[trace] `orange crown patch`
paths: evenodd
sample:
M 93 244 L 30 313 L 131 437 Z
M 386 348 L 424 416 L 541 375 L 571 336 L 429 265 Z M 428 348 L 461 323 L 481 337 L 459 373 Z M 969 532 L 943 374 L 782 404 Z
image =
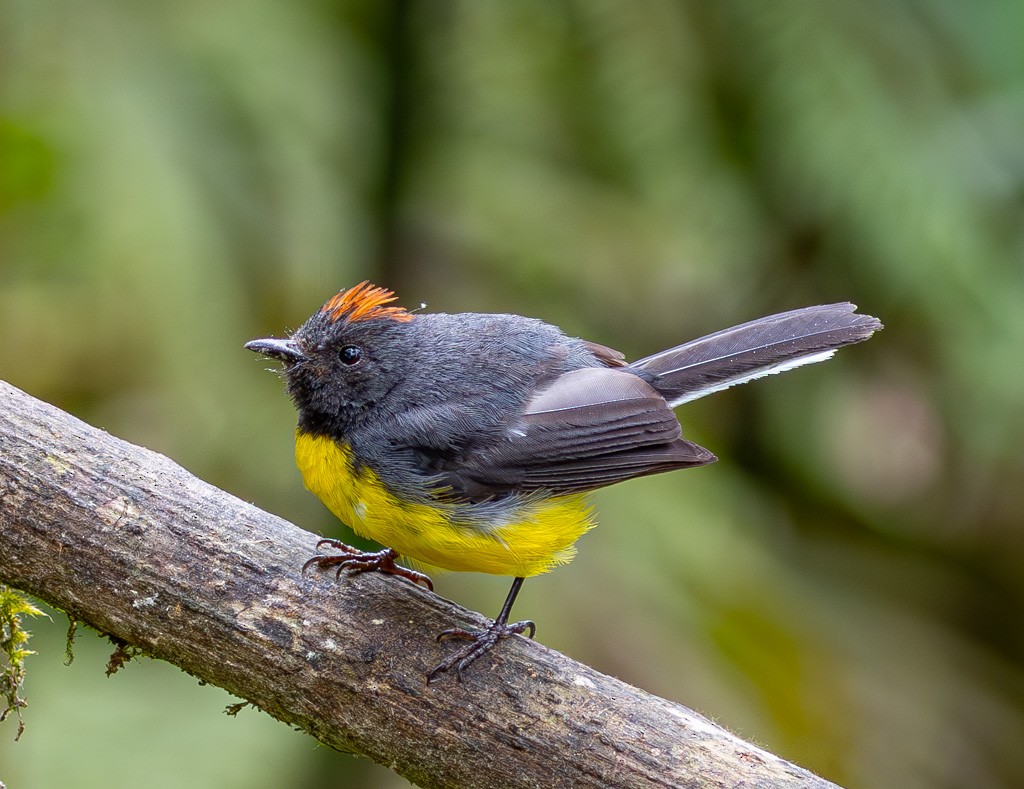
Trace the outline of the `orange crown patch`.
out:
M 366 280 L 357 285 L 339 293 L 330 299 L 321 309 L 321 313 L 327 313 L 332 321 L 344 319 L 350 322 L 380 318 L 385 318 L 401 322 L 410 320 L 415 316 L 403 307 L 386 306 L 397 299 L 393 291 L 373 285 Z

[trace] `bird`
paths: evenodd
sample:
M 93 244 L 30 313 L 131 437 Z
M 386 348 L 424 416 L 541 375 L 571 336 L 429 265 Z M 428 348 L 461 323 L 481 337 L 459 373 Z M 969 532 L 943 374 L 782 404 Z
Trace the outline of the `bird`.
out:
M 366 552 L 329 538 L 319 541 L 316 554 L 304 565 L 348 573 L 381 571 L 433 589 L 429 575 L 398 563 L 401 556 L 427 567 L 510 576 L 514 582 L 497 617 L 481 630 L 447 629 L 437 638 L 465 641 L 426 675 L 428 683 L 453 668 L 460 682 L 469 666 L 511 634 L 536 635 L 534 621 L 508 621 L 524 580 L 571 561 L 577 540 L 596 524 L 587 493 L 631 478 L 709 464 L 716 459 L 710 451 L 684 438 L 673 408 L 728 387 L 830 358 L 838 348 L 866 340 L 883 325 L 848 302 L 805 307 L 742 323 L 631 362 L 611 347 L 570 336 L 552 324 L 515 314 L 429 313 L 396 306 L 394 291 L 363 281 L 334 295 L 289 337 L 254 339 L 244 347 L 281 363 L 286 390 L 298 413 L 294 455 L 306 487 L 357 534 L 385 547 Z

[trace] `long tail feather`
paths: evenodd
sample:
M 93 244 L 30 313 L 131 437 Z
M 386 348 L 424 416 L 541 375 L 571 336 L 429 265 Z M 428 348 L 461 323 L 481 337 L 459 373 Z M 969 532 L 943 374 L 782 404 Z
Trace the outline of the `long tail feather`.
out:
M 809 307 L 765 317 L 709 335 L 634 362 L 628 366 L 641 373 L 666 399 L 673 407 L 716 391 L 761 377 L 830 358 L 837 348 L 865 340 L 882 327 L 881 321 L 871 316 L 854 313 L 856 306 L 849 302 Z

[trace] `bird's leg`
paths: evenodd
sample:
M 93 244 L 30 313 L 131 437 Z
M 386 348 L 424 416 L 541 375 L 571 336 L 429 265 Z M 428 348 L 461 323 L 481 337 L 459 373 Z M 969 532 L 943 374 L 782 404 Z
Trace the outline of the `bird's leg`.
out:
M 347 571 L 350 575 L 371 571 L 377 571 L 406 578 L 416 584 L 421 584 L 433 591 L 432 581 L 427 575 L 399 565 L 394 561 L 400 556 L 394 549 L 388 548 L 378 551 L 363 551 L 334 539 L 321 539 L 316 546 L 317 550 L 326 545 L 342 553 L 338 555 L 327 555 L 318 553 L 303 565 L 302 572 L 314 565 L 320 569 L 337 567 L 336 577 L 340 578 L 342 572 Z
M 533 638 L 536 627 L 533 621 L 526 620 L 508 624 L 511 609 L 525 578 L 517 577 L 513 582 L 511 589 L 497 618 L 484 630 L 470 631 L 459 628 L 448 629 L 438 635 L 438 641 L 450 638 L 464 639 L 470 642 L 432 670 L 427 679 L 428 684 L 440 674 L 455 668 L 458 681 L 462 681 L 464 670 L 475 661 L 491 649 L 502 639 L 515 634 L 522 634 L 528 631 L 529 637 Z

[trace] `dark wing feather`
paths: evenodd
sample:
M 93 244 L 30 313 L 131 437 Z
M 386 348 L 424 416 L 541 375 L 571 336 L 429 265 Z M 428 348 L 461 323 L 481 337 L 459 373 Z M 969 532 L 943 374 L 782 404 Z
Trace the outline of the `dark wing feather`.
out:
M 456 493 L 476 500 L 515 491 L 547 490 L 559 494 L 582 492 L 638 476 L 709 463 L 716 459 L 710 452 L 682 438 L 679 423 L 662 396 L 640 378 L 621 369 L 587 368 L 563 374 L 528 403 L 522 415 L 495 444 L 464 458 L 458 466 L 445 472 L 441 480 Z
M 839 303 L 804 308 L 765 317 L 714 333 L 634 362 L 628 366 L 648 379 L 673 407 L 716 391 L 760 377 L 829 358 L 838 348 L 865 340 L 882 327 L 875 317 L 856 313 L 854 304 Z

